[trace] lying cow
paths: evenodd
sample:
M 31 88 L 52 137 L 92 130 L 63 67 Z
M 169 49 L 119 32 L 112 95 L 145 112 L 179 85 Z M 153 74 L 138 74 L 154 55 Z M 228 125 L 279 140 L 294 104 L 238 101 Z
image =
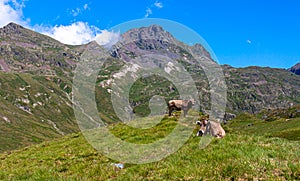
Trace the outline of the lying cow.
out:
M 189 109 L 194 105 L 195 105 L 195 101 L 192 99 L 190 100 L 170 100 L 168 103 L 169 116 L 171 116 L 172 113 L 175 109 L 175 111 L 179 111 L 183 110 L 184 114 L 184 118 L 186 116 Z
M 203 135 L 210 134 L 212 136 L 219 138 L 223 138 L 225 135 L 225 130 L 222 128 L 220 123 L 218 122 L 210 121 L 206 119 L 202 119 L 204 120 L 198 121 L 195 123 L 198 125 L 200 125 L 200 128 L 198 132 L 197 131 L 197 136 L 201 136 Z

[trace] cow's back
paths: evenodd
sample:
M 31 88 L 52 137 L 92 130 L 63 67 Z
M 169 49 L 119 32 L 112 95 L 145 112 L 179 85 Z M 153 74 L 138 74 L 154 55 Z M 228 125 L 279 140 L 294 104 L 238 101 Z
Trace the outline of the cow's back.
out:
M 175 106 L 177 108 L 181 108 L 183 103 L 183 100 L 170 100 L 168 104 L 170 108 L 170 106 Z
M 212 121 L 209 122 L 210 126 L 209 124 L 210 129 L 209 131 L 212 136 L 214 136 L 218 138 L 223 138 L 225 135 L 225 131 L 222 127 L 220 123 Z

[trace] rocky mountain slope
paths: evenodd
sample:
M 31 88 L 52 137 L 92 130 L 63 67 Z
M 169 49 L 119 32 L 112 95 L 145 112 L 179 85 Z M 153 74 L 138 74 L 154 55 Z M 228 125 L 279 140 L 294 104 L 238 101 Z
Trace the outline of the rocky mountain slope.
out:
M 80 55 L 84 49 L 85 45 L 81 46 L 77 46 L 67 45 L 61 43 L 47 36 L 32 31 L 14 23 L 10 23 L 2 28 L 0 28 L 0 70 L 6 72 L 12 72 L 38 74 L 38 75 L 49 76 L 61 74 L 63 73 L 67 75 L 74 69 L 79 59 Z
M 258 67 L 236 68 L 227 65 L 222 66 L 228 89 L 227 93 L 228 97 L 227 110 L 233 112 L 243 112 L 255 113 L 263 109 L 283 108 L 292 106 L 300 103 L 300 85 L 299 78 L 284 69 L 280 69 L 265 67 Z M 194 55 L 199 55 L 204 58 L 200 60 L 210 62 L 214 61 L 209 54 L 201 45 L 197 44 L 193 46 L 188 46 L 178 41 L 170 34 L 158 26 L 154 26 L 144 27 L 137 29 L 133 29 L 122 35 L 124 42 L 121 47 L 116 46 L 112 54 L 116 57 L 130 62 L 141 55 L 146 52 L 156 54 L 163 55 L 184 65 L 193 78 L 200 93 L 200 104 L 203 109 L 209 109 L 210 96 L 209 92 L 210 88 L 205 72 L 195 59 Z M 176 97 L 172 91 L 177 89 L 169 82 L 165 81 L 164 88 L 171 87 L 171 92 L 169 89 L 156 91 L 158 87 L 148 82 L 156 82 L 160 78 L 149 77 L 150 81 L 143 79 L 139 80 L 136 84 L 137 87 L 146 86 L 139 91 L 147 93 L 152 91 L 152 96 L 156 94 L 160 94 L 164 96 L 172 94 Z M 148 106 L 141 101 L 138 105 L 143 106 L 143 109 Z M 151 96 L 149 95 L 146 100 L 148 101 Z M 112 78 L 107 81 L 112 83 Z M 135 102 L 131 105 L 137 105 Z M 189 53 L 187 50 L 191 50 Z
M 0 29 L 0 135 L 0 151 L 19 147 L 72 132 L 79 131 L 75 120 L 71 102 L 72 92 L 72 79 L 75 67 L 87 47 L 91 45 L 72 46 L 63 44 L 51 38 L 24 28 L 14 23 L 11 23 Z M 139 56 L 150 53 L 165 56 L 183 65 L 193 78 L 200 93 L 199 99 L 202 109 L 207 110 L 210 106 L 210 86 L 204 71 L 195 59 L 195 55 L 202 57 L 200 62 L 208 64 L 213 62 L 209 53 L 200 45 L 189 46 L 179 41 L 159 26 L 153 24 L 152 26 L 132 29 L 122 35 L 122 41 L 114 46 L 110 51 L 111 57 L 104 63 L 103 68 L 99 73 L 96 83 L 96 100 L 100 116 L 105 122 L 109 123 L 117 121 L 110 98 L 111 94 L 111 83 L 118 77 L 118 73 L 126 63 L 137 61 Z M 253 113 L 265 109 L 289 107 L 300 103 L 300 77 L 284 69 L 265 68 L 261 67 L 235 68 L 225 65 L 222 66 L 228 89 L 228 96 L 227 111 L 236 113 L 243 112 Z M 150 111 L 148 103 L 151 97 L 155 95 L 162 95 L 166 100 L 179 98 L 178 90 L 171 81 L 157 75 L 153 75 L 140 78 L 133 85 L 130 91 L 130 104 L 136 113 L 142 115 L 147 115 Z M 166 62 L 157 61 L 153 64 L 160 66 L 171 66 Z M 170 71 L 170 67 L 166 67 L 165 71 Z
M 288 70 L 298 75 L 300 75 L 300 63 L 298 63 L 289 69 Z
M 300 103 L 299 101 L 300 91 L 300 87 L 299 76 L 298 76 L 283 69 L 279 69 L 266 67 L 255 67 L 239 68 L 235 68 L 228 66 L 223 66 L 228 88 L 228 106 L 227 106 L 229 110 L 238 110 L 251 113 L 256 113 L 263 109 L 287 108 Z

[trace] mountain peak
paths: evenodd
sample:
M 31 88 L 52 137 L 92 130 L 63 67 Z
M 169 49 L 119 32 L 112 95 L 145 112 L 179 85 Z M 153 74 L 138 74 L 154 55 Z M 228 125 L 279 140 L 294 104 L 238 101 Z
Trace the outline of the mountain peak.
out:
M 20 29 L 24 29 L 25 28 L 20 25 L 13 22 L 11 22 L 2 28 L 0 28 L 6 30 L 15 31 Z
M 0 37 L 6 41 L 16 42 L 16 44 L 21 44 L 21 42 L 25 43 L 35 43 L 41 45 L 40 43 L 53 44 L 59 46 L 63 43 L 61 43 L 54 39 L 48 36 L 41 34 L 30 29 L 24 27 L 20 25 L 13 22 L 12 22 L 1 28 L 0 29 Z
M 32 31 L 32 30 L 27 29 L 20 25 L 13 22 L 12 22 L 8 24 L 2 28 L 0 28 L 0 36 L 4 36 L 8 37 L 15 36 L 19 36 L 23 35 L 28 38 L 29 38 L 28 35 L 31 34 L 37 34 L 37 33 Z
M 298 75 L 300 75 L 300 62 L 298 63 L 289 69 L 288 70 Z
M 147 27 L 143 27 L 137 28 L 132 29 L 126 32 L 122 35 L 123 39 L 128 40 L 147 40 L 151 39 L 155 40 L 159 40 L 174 41 L 175 39 L 170 33 L 164 30 L 161 26 L 154 24 Z
M 145 28 L 152 30 L 154 32 L 166 31 L 160 26 L 155 24 L 154 24 L 152 25 L 151 25 L 148 27 Z

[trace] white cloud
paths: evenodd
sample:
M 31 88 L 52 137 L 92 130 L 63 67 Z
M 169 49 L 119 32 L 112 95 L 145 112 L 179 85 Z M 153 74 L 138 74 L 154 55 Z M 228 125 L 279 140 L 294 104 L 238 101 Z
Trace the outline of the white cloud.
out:
M 74 45 L 78 45 L 90 42 L 95 36 L 97 32 L 99 29 L 95 27 L 90 26 L 86 23 L 82 22 L 76 22 L 70 25 L 57 25 L 53 27 L 45 27 L 41 26 L 36 28 L 36 30 L 43 34 L 47 35 L 63 43 L 68 44 Z
M 161 8 L 163 8 L 163 6 L 162 2 L 160 2 L 156 1 L 154 4 L 156 7 L 160 9 Z
M 149 8 L 147 8 L 146 11 L 146 13 L 144 17 L 146 17 L 144 18 L 150 17 L 148 16 L 152 14 L 152 10 Z
M 88 10 L 89 10 L 89 5 L 88 4 L 84 4 L 82 7 L 78 7 L 74 9 L 71 10 L 70 14 L 75 17 L 82 13 L 83 11 Z
M 91 26 L 87 23 L 81 22 L 76 22 L 70 25 L 61 25 L 52 27 L 36 26 L 35 29 L 43 34 L 47 35 L 65 44 L 75 45 L 79 45 L 87 43 L 92 41 L 95 40 L 98 44 L 103 45 L 107 47 L 110 47 L 118 41 L 120 40 L 120 33 L 117 33 L 111 32 L 107 30 L 101 30 L 95 26 Z
M 159 9 L 163 8 L 163 6 L 162 2 L 156 1 L 155 3 L 150 5 L 151 8 L 150 8 L 148 6 L 146 10 L 145 9 L 146 12 L 144 16 L 146 18 L 148 18 L 152 13 L 153 15 L 153 13 L 152 9 L 150 9 L 155 7 Z
M 252 41 L 248 39 L 249 40 L 246 40 L 247 45 L 248 44 L 252 44 Z
M 77 9 L 72 9 L 71 12 L 71 14 L 75 17 L 79 15 L 81 11 L 80 8 L 75 8 Z
M 99 44 L 106 46 L 111 46 L 119 40 L 120 40 L 120 33 L 116 33 L 105 30 L 101 30 L 95 26 L 91 26 L 84 22 L 76 22 L 69 25 L 57 25 L 53 27 L 47 27 L 42 25 L 38 25 L 30 26 L 29 21 L 31 20 L 24 20 L 23 9 L 25 6 L 23 3 L 16 0 L 0 0 L 0 27 L 4 26 L 11 22 L 13 22 L 34 30 L 41 33 L 49 36 L 65 44 L 78 45 L 84 44 L 96 39 Z M 83 10 L 88 10 L 89 8 L 88 4 L 84 4 L 82 8 L 77 8 L 74 10 L 72 10 L 72 15 L 75 16 L 79 15 Z
M 84 4 L 83 9 L 85 10 L 89 9 L 89 8 L 88 4 Z
M 0 27 L 2 27 L 6 25 L 11 22 L 13 22 L 26 26 L 28 25 L 28 21 L 25 21 L 23 17 L 23 13 L 22 9 L 25 7 L 23 3 L 21 2 L 20 4 L 18 1 L 14 0 L 0 0 Z
M 105 30 L 101 30 L 101 33 L 97 34 L 95 38 L 95 41 L 100 45 L 102 45 L 108 48 L 110 48 L 111 47 L 121 39 L 121 36 L 119 32 L 112 32 Z

